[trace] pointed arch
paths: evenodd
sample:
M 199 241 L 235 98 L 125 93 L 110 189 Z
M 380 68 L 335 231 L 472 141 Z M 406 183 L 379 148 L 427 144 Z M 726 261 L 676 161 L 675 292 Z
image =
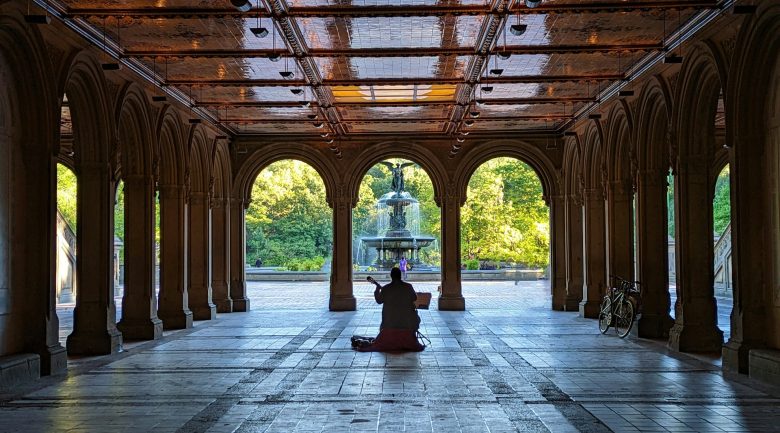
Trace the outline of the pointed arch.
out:
M 185 145 L 186 143 L 183 131 L 183 122 L 177 111 L 170 106 L 165 106 L 159 118 L 156 144 L 155 159 L 159 161 L 158 169 L 159 171 L 159 176 L 158 180 L 161 185 L 179 185 L 184 183 L 184 175 L 187 168 L 187 162 Z
M 631 118 L 629 114 L 628 107 L 622 103 L 613 106 L 608 116 L 606 151 L 607 171 L 610 181 L 626 181 L 630 180 L 632 176 L 631 169 L 631 161 L 633 148 L 632 141 L 633 134 Z
M 348 193 L 352 202 L 352 206 L 356 205 L 359 199 L 358 194 L 360 184 L 369 170 L 380 161 L 392 158 L 402 158 L 417 163 L 427 174 L 433 184 L 434 200 L 440 207 L 442 195 L 447 181 L 444 167 L 436 156 L 426 146 L 410 141 L 389 141 L 376 144 L 366 148 L 354 159 L 347 172 L 350 176 L 346 181 Z
M 669 162 L 668 134 L 669 132 L 670 112 L 668 87 L 654 76 L 643 86 L 639 101 L 639 109 L 637 115 L 637 126 L 635 133 L 637 162 L 640 170 L 668 170 Z
M 121 170 L 124 176 L 137 175 L 151 175 L 153 160 L 153 140 L 148 101 L 145 93 L 139 85 L 134 83 L 128 83 L 120 93 L 119 103 L 116 110 L 117 136 L 121 159 Z
M 590 189 L 601 188 L 602 182 L 602 169 L 606 169 L 603 153 L 604 136 L 600 121 L 595 120 L 587 126 L 584 135 L 584 151 L 582 155 L 582 169 L 584 183 L 584 187 Z

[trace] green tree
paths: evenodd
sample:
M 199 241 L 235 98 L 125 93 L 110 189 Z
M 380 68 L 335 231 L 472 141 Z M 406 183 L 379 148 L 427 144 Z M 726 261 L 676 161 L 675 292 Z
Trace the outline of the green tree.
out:
M 303 162 L 292 160 L 283 160 L 270 165 L 259 174 L 255 181 L 251 194 L 252 201 L 246 215 L 247 253 L 247 262 L 252 263 L 259 258 L 267 265 L 282 266 L 309 259 L 330 257 L 332 248 L 332 212 L 326 201 L 325 186 L 316 170 Z
M 713 226 L 715 233 L 720 236 L 731 221 L 730 184 L 730 175 L 728 164 L 720 173 L 716 182 L 713 203 Z
M 531 266 L 547 266 L 549 262 L 549 212 L 542 198 L 542 187 L 537 175 L 528 165 L 511 158 L 496 158 L 485 163 L 476 170 L 469 182 L 467 193 L 467 201 L 461 212 L 461 247 L 464 262 L 470 260 L 515 262 Z
M 68 168 L 61 164 L 57 164 L 57 208 L 74 233 L 77 231 L 77 179 L 74 173 Z

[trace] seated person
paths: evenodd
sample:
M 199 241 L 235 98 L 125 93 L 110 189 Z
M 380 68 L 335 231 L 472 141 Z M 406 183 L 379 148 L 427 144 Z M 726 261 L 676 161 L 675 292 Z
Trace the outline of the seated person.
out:
M 421 351 L 425 348 L 417 339 L 417 331 L 419 327 L 420 320 L 415 308 L 415 303 L 417 296 L 411 284 L 402 281 L 400 268 L 393 268 L 390 273 L 392 281 L 388 285 L 382 286 L 370 277 L 367 279 L 376 285 L 374 296 L 377 304 L 383 304 L 382 321 L 379 334 L 375 339 L 356 336 L 352 337 L 352 346 L 361 352 L 374 351 Z

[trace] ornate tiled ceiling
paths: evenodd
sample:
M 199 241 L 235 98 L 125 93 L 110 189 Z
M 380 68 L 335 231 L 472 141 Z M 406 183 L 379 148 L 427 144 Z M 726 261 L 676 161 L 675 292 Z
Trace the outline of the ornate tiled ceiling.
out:
M 560 131 L 579 113 L 597 104 L 601 90 L 629 78 L 643 57 L 663 51 L 677 30 L 694 21 L 702 11 L 717 8 L 717 0 L 543 0 L 538 7 L 531 7 L 523 0 L 251 0 L 251 10 L 241 13 L 228 0 L 200 1 L 171 0 L 105 1 L 62 0 L 57 6 L 65 18 L 88 31 L 125 60 L 141 67 L 161 85 L 182 95 L 193 106 L 235 134 L 413 134 L 453 135 L 461 131 Z M 256 35 L 260 26 L 269 32 L 263 37 Z

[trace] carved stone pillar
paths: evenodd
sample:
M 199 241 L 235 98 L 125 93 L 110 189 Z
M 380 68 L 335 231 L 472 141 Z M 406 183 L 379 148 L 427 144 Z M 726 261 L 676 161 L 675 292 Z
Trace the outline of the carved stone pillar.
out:
M 582 300 L 583 288 L 583 276 L 584 272 L 583 255 L 584 251 L 583 240 L 583 213 L 582 202 L 578 195 L 573 194 L 566 197 L 566 297 L 564 301 L 564 311 L 579 311 L 579 305 Z
M 465 311 L 465 300 L 462 295 L 461 278 L 460 223 L 461 202 L 455 185 L 450 184 L 447 189 L 442 200 L 442 213 L 441 254 L 442 276 L 441 294 L 438 301 L 438 310 Z
M 332 201 L 333 215 L 333 254 L 330 281 L 330 291 L 329 310 L 334 311 L 356 311 L 356 301 L 353 294 L 352 273 L 352 200 L 346 192 L 346 188 L 342 187 Z
M 670 313 L 668 253 L 667 188 L 667 174 L 661 169 L 639 172 L 636 209 L 637 215 L 637 279 L 641 282 L 642 298 L 642 312 L 637 321 L 637 336 L 645 338 L 666 338 L 673 323 Z
M 245 276 L 245 254 L 246 249 L 245 240 L 245 211 L 249 203 L 239 199 L 234 198 L 229 200 L 230 216 L 230 241 L 229 246 L 230 252 L 229 256 L 230 266 L 230 284 L 229 288 L 232 301 L 232 307 L 234 312 L 246 312 L 250 310 L 250 301 L 247 296 L 247 290 Z
M 124 295 L 122 301 L 122 319 L 117 326 L 125 339 L 146 340 L 161 338 L 163 326 L 157 315 L 157 297 L 155 291 L 155 229 L 154 184 L 152 176 L 134 175 L 125 179 L 125 273 Z
M 579 306 L 580 316 L 597 319 L 601 300 L 606 291 L 606 271 L 605 204 L 602 189 L 586 189 L 583 194 L 584 198 L 584 259 L 585 263 L 584 272 L 583 299 Z
M 608 184 L 607 197 L 607 258 L 607 276 L 616 275 L 629 280 L 633 280 L 634 272 L 634 248 L 633 243 L 634 239 L 633 228 L 633 190 L 629 181 L 613 181 Z
M 218 313 L 229 313 L 233 311 L 232 300 L 230 296 L 229 282 L 230 262 L 230 209 L 228 204 L 228 200 L 219 198 L 212 200 L 212 278 L 213 301 L 216 305 Z
M 675 323 L 670 332 L 669 346 L 675 350 L 694 352 L 720 352 L 723 344 L 723 333 L 717 326 L 717 308 L 714 296 L 713 242 L 712 191 L 708 175 L 708 160 L 703 156 L 691 156 L 680 165 L 679 172 L 675 179 L 676 258 L 677 292 Z
M 566 296 L 566 263 L 567 259 L 566 250 L 566 203 L 563 195 L 555 195 L 550 198 L 549 202 L 550 212 L 550 234 L 551 238 L 550 249 L 550 275 L 552 298 L 552 309 L 560 311 L 565 310 Z
M 189 308 L 187 271 L 188 251 L 187 233 L 188 221 L 185 186 L 180 185 L 160 185 L 161 233 L 160 256 L 161 260 L 160 275 L 159 309 L 158 315 L 163 322 L 164 329 L 184 329 L 192 327 L 192 313 Z
M 113 216 L 114 204 L 109 173 L 108 163 L 81 163 L 78 177 L 79 198 L 77 217 L 77 281 L 78 292 L 74 313 L 73 331 L 68 337 L 66 346 L 69 355 L 98 355 L 116 353 L 121 348 L 122 336 L 116 327 L 116 310 L 114 302 L 112 285 L 113 277 Z
M 764 228 L 771 227 L 778 214 L 778 182 L 777 163 L 767 176 L 760 168 L 765 160 L 778 161 L 778 146 L 769 147 L 770 157 L 754 146 L 767 138 L 758 135 L 736 137 L 730 161 L 730 176 L 732 211 L 732 273 L 734 305 L 731 315 L 731 329 L 729 341 L 723 347 L 723 369 L 749 374 L 749 350 L 764 348 L 771 339 L 766 333 L 768 311 L 780 307 L 780 287 L 776 278 L 767 263 L 779 256 L 780 247 Z M 756 215 L 763 215 L 763 224 L 756 220 Z M 765 293 L 768 285 L 774 293 Z M 773 235 L 780 229 L 775 225 Z M 767 304 L 766 299 L 772 299 L 772 304 Z
M 189 306 L 195 320 L 210 320 L 216 318 L 216 307 L 212 301 L 211 272 L 211 212 L 208 193 L 202 192 L 196 192 L 190 194 L 189 223 L 189 239 L 190 253 L 188 270 L 189 270 L 188 283 Z
M 45 143 L 18 143 L 4 133 L 0 125 L 0 163 L 0 232 L 0 315 L 3 319 L 0 329 L 3 354 L 24 353 L 37 353 L 40 358 L 40 370 L 30 371 L 24 376 L 50 375 L 65 372 L 67 368 L 67 354 L 59 342 L 59 322 L 56 312 L 56 288 L 54 279 L 56 274 L 56 209 L 55 164 Z M 4 144 L 19 145 L 23 151 L 5 148 Z M 22 128 L 23 122 L 15 125 Z

